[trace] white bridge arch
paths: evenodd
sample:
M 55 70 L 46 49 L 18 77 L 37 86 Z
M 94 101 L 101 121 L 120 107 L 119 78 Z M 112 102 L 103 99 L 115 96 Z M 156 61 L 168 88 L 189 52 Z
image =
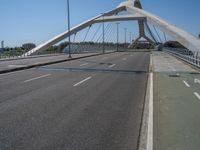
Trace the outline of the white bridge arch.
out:
M 194 52 L 199 52 L 200 50 L 200 40 L 196 37 L 172 24 L 171 24 L 155 15 L 152 14 L 142 9 L 142 8 L 141 4 L 139 0 L 128 0 L 124 2 L 123 2 L 116 8 L 101 15 L 99 15 L 80 24 L 70 29 L 70 32 L 66 31 L 53 38 L 46 42 L 38 46 L 25 54 L 25 56 L 28 56 L 36 52 L 45 50 L 63 40 L 69 36 L 74 34 L 83 29 L 96 23 L 103 22 L 118 21 L 137 20 L 139 24 L 139 32 L 140 34 L 138 39 L 142 37 L 143 37 L 152 42 L 150 39 L 145 36 L 144 27 L 144 20 L 146 20 L 159 28 L 164 32 L 172 36 L 172 37 L 183 45 L 190 50 Z M 128 11 L 130 15 L 122 16 L 116 16 L 114 15 L 118 13 L 124 11 Z

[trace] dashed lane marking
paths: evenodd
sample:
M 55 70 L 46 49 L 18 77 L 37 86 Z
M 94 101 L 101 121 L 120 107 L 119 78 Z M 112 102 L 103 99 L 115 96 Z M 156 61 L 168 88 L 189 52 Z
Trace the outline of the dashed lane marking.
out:
M 194 83 L 199 84 L 200 84 L 200 80 L 198 79 L 194 79 Z
M 75 87 L 91 79 L 93 77 L 89 77 L 73 85 Z
M 81 64 L 80 66 L 85 66 L 89 64 L 87 63 L 83 63 L 85 64 Z
M 195 92 L 194 91 L 194 95 L 200 100 L 200 96 L 199 93 Z
M 41 76 L 29 79 L 24 81 L 24 83 L 32 82 L 32 81 L 36 80 L 50 76 L 51 76 L 51 74 L 47 74 L 42 76 Z
M 117 65 L 115 64 L 113 64 L 108 67 L 110 68 L 112 68 Z
M 189 89 L 190 86 L 187 82 L 183 80 L 183 82 Z

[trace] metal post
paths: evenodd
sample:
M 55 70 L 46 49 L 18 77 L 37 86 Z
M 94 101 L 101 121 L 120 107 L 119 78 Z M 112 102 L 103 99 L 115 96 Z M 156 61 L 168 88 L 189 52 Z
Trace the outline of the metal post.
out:
M 132 36 L 132 40 L 135 41 L 135 38 L 133 33 Z
M 70 11 L 69 0 L 67 0 L 68 14 L 68 26 L 69 40 L 69 44 L 68 42 L 69 46 L 69 51 L 68 49 L 69 53 L 69 58 L 72 58 L 71 53 L 71 39 L 70 35 L 71 37 L 70 24 Z
M 132 41 L 132 36 L 131 38 L 132 34 L 133 33 L 129 32 L 129 35 L 130 45 Z
M 119 24 L 121 23 L 116 23 L 117 25 L 117 53 L 119 50 Z
M 126 38 L 127 28 L 123 29 L 125 30 L 125 43 L 124 47 L 126 47 L 126 43 L 127 39 L 126 41 L 127 36 Z
M 105 29 L 104 18 L 104 14 L 102 14 L 103 16 L 103 40 L 102 38 L 103 42 L 103 55 L 105 52 Z

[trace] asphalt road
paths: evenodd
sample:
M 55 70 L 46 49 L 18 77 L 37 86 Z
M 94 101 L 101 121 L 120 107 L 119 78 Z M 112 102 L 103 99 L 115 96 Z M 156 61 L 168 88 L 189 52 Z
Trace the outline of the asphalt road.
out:
M 65 60 L 68 59 L 68 55 L 66 54 L 54 54 L 50 55 L 46 55 L 34 56 L 25 58 L 17 59 L 16 58 L 12 60 L 13 59 L 0 59 L 0 71 L 1 71 L 17 68 L 26 67 L 26 66 L 42 64 L 49 62 Z M 92 55 L 98 54 L 96 53 L 84 53 L 82 54 L 72 54 L 73 58 L 82 57 Z
M 149 60 L 149 53 L 142 52 L 140 53 L 116 53 L 81 59 L 53 65 L 16 72 L 8 74 L 0 75 L 0 149 L 3 150 L 136 150 L 138 141 L 146 87 L 147 83 Z

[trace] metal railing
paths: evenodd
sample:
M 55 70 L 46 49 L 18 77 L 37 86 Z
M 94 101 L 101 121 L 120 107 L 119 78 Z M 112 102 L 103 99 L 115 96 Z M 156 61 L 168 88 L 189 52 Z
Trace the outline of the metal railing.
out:
M 0 60 L 3 59 L 14 59 L 26 57 L 22 54 L 26 53 L 22 51 L 13 50 L 9 50 L 11 51 L 0 51 Z
M 163 50 L 172 54 L 184 61 L 196 67 L 200 68 L 200 58 L 198 53 L 193 53 L 193 52 L 186 49 L 178 48 L 164 48 Z

